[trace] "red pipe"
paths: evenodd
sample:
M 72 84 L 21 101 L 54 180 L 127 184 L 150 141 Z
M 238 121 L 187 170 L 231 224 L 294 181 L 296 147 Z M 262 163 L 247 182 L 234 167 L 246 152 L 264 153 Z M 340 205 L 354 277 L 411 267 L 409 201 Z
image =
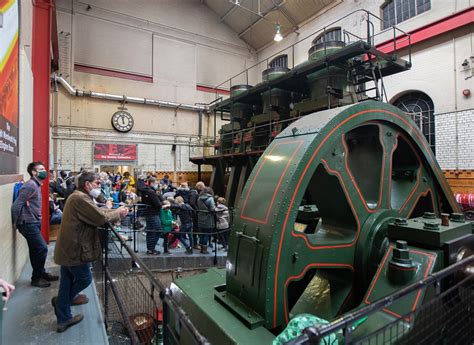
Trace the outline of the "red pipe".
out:
M 474 23 L 474 7 L 471 7 L 464 10 L 441 19 L 409 32 L 411 36 L 411 45 L 413 45 L 438 36 L 457 29 Z M 392 39 L 377 45 L 377 49 L 385 53 L 392 53 L 395 49 L 394 39 Z M 395 38 L 396 46 L 397 50 L 407 47 L 409 43 L 406 35 L 402 35 Z
M 474 194 L 470 193 L 466 193 L 462 194 L 458 193 L 459 194 L 455 194 L 455 198 L 457 202 L 461 207 L 463 209 L 465 209 L 474 208 Z
M 32 69 L 34 81 L 33 88 L 33 161 L 42 161 L 49 171 L 49 124 L 50 118 L 49 114 L 50 108 L 50 77 L 51 55 L 51 24 L 53 0 L 35 0 L 33 10 L 33 23 L 32 62 Z M 48 179 L 46 179 L 42 189 L 42 218 L 41 233 L 45 240 L 49 243 L 49 190 Z

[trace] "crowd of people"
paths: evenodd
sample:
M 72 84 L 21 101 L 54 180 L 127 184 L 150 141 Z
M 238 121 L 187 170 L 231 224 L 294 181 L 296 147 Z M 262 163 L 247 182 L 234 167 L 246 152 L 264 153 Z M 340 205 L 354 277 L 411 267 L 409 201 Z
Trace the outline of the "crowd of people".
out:
M 91 262 L 98 260 L 102 254 L 99 227 L 105 224 L 122 224 L 136 208 L 129 205 L 141 205 L 141 214 L 134 214 L 135 221 L 144 220 L 146 224 L 145 233 L 148 256 L 161 254 L 157 247 L 161 237 L 164 254 L 170 254 L 170 248 L 180 242 L 186 249 L 186 253 L 191 254 L 197 248 L 202 254 L 208 254 L 208 246 L 220 244 L 223 250 L 227 250 L 228 234 L 230 222 L 230 214 L 223 198 L 214 195 L 213 190 L 200 181 L 192 188 L 185 181 L 175 188 L 167 175 L 161 180 L 151 172 L 137 180 L 126 171 L 123 175 L 104 172 L 98 173 L 83 171 L 76 173 L 58 172 L 50 171 L 49 187 L 50 191 L 50 222 L 61 224 L 54 251 L 54 262 L 60 266 L 60 277 L 45 271 L 45 263 L 48 252 L 48 247 L 41 234 L 42 212 L 42 197 L 41 188 L 48 179 L 48 173 L 42 162 L 32 162 L 26 167 L 31 179 L 26 182 L 15 186 L 13 203 L 11 209 L 13 225 L 27 241 L 30 261 L 32 268 L 31 285 L 40 288 L 50 287 L 52 281 L 60 280 L 58 293 L 51 301 L 57 320 L 57 331 L 61 332 L 82 321 L 84 315 L 78 314 L 73 316 L 71 306 L 88 303 L 88 296 L 80 293 L 92 283 Z M 6 292 L 3 301 L 7 301 L 15 287 L 0 278 L 0 287 Z
M 208 249 L 213 249 L 214 245 L 220 246 L 220 250 L 226 251 L 227 247 L 230 216 L 225 199 L 214 194 L 211 188 L 206 186 L 201 180 L 193 188 L 185 181 L 176 186 L 166 173 L 160 180 L 158 172 L 148 172 L 143 176 L 136 178 L 128 172 L 114 174 L 110 172 L 103 171 L 98 174 L 101 187 L 94 192 L 93 199 L 98 206 L 110 209 L 115 209 L 121 206 L 135 206 L 125 219 L 114 223 L 116 229 L 120 231 L 122 227 L 142 230 L 146 237 L 146 253 L 150 256 L 163 254 L 171 255 L 170 249 L 183 246 L 188 254 L 192 254 L 196 250 L 203 254 L 209 254 Z M 78 182 L 78 178 L 83 172 L 50 171 L 50 180 L 49 184 L 50 194 L 50 224 L 60 224 L 65 203 L 68 198 L 74 191 Z M 126 240 L 131 240 L 132 236 L 122 236 Z

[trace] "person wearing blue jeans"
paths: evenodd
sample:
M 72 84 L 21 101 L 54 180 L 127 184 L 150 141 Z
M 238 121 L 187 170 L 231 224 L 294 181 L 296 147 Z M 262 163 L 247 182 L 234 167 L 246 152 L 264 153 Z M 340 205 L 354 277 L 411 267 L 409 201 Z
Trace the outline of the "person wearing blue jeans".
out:
M 155 249 L 157 243 L 160 237 L 164 236 L 164 246 L 167 245 L 167 237 L 163 232 L 160 216 L 160 212 L 162 205 L 162 198 L 158 191 L 158 183 L 154 177 L 149 177 L 147 181 L 149 185 L 140 187 L 139 191 L 141 195 L 142 201 L 147 207 L 142 211 L 145 216 L 146 224 L 146 233 L 147 255 L 159 255 L 161 253 Z M 167 246 L 164 248 L 167 252 Z
M 159 251 L 155 250 L 157 244 L 160 237 L 162 237 L 162 232 L 161 221 L 159 215 L 151 213 L 146 215 L 145 219 L 146 221 L 146 235 L 147 255 L 157 255 L 161 254 Z M 165 241 L 164 246 L 166 243 L 166 236 Z
M 61 275 L 58 296 L 54 300 L 53 305 L 55 308 L 58 324 L 65 324 L 67 321 L 72 319 L 71 306 L 73 304 L 73 300 L 77 297 L 79 293 L 90 285 L 92 281 L 92 276 L 90 266 L 90 264 L 84 264 L 76 266 L 61 266 L 60 277 Z
M 46 273 L 44 268 L 48 252 L 48 248 L 46 243 L 42 236 L 40 231 L 41 225 L 40 223 L 26 223 L 22 224 L 18 224 L 17 227 L 19 231 L 25 238 L 27 242 L 29 250 L 29 256 L 31 265 L 33 269 L 31 280 L 33 282 L 40 281 Z
M 43 162 L 31 162 L 26 169 L 31 177 L 21 188 L 11 207 L 12 222 L 26 240 L 28 245 L 30 261 L 33 271 L 31 279 L 31 285 L 36 287 L 45 288 L 50 286 L 52 281 L 58 280 L 58 276 L 52 275 L 46 272 L 44 267 L 48 251 L 46 243 L 41 234 L 42 204 L 41 186 L 43 185 L 43 181 L 47 178 L 47 172 Z
M 87 303 L 87 296 L 78 293 L 90 285 L 92 278 L 90 270 L 90 263 L 100 258 L 102 253 L 100 240 L 101 236 L 97 227 L 106 224 L 113 224 L 117 222 L 128 214 L 128 209 L 122 206 L 117 209 L 99 208 L 93 199 L 97 198 L 101 193 L 99 175 L 95 173 L 86 171 L 81 173 L 78 179 L 78 189 L 69 196 L 65 204 L 61 226 L 55 248 L 54 259 L 55 263 L 61 266 L 61 274 L 58 295 L 51 300 L 57 319 L 57 332 L 63 332 L 70 327 L 80 322 L 85 317 L 80 314 L 73 316 L 71 312 L 71 305 Z M 84 303 L 73 303 L 82 297 Z

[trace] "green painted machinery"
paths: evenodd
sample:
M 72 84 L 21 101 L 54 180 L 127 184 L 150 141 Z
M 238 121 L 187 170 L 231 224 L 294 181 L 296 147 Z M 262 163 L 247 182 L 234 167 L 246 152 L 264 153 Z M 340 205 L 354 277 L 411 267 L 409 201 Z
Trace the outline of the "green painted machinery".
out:
M 288 123 L 284 121 L 289 119 L 290 111 L 290 105 L 292 97 L 291 92 L 280 88 L 272 88 L 262 92 L 262 112 L 251 117 L 247 125 L 248 131 L 244 133 L 245 151 L 248 152 L 265 149 L 269 143 Z M 269 63 L 267 69 L 262 72 L 262 79 L 264 83 L 275 79 L 289 72 L 287 55 L 283 54 L 272 59 Z
M 338 64 L 330 65 L 326 68 L 307 75 L 306 80 L 309 91 L 308 97 L 297 103 L 290 114 L 297 117 L 323 109 L 332 108 L 355 103 L 358 101 L 353 79 L 348 72 L 351 70 L 353 60 L 347 60 Z M 312 41 L 312 45 L 308 52 L 308 60 L 294 68 L 300 69 L 314 61 L 323 60 L 346 46 L 346 42 L 341 39 L 341 28 L 335 28 L 319 35 Z
M 230 237 L 226 269 L 212 269 L 203 274 L 176 280 L 171 287 L 171 292 L 201 333 L 213 344 L 270 344 L 296 314 L 308 313 L 331 322 L 345 313 L 373 302 L 454 263 L 473 243 L 472 226 L 458 214 L 459 210 L 445 179 L 425 138 L 413 121 L 394 106 L 375 101 L 366 101 L 357 104 L 323 111 L 304 116 L 287 127 L 269 145 L 250 174 L 237 206 Z M 410 295 L 365 320 L 353 333 L 354 340 L 427 303 L 433 295 L 429 288 Z M 180 327 L 173 310 L 168 310 L 166 328 L 172 343 L 191 343 L 185 329 Z
M 219 131 L 220 137 L 220 141 L 217 146 L 219 153 L 226 154 L 234 152 L 240 152 L 244 150 L 241 145 L 242 141 L 242 135 L 241 130 L 245 128 L 248 120 L 253 115 L 253 106 L 243 103 L 237 102 L 230 105 L 230 122 L 222 126 Z M 232 86 L 230 92 L 230 96 L 234 97 L 247 90 L 251 89 L 251 85 L 242 84 Z

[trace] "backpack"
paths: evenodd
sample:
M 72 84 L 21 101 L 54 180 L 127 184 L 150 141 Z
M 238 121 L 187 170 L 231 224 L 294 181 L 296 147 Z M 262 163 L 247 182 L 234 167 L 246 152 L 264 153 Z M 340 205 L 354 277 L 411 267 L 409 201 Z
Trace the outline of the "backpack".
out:
M 16 202 L 14 201 L 18 198 L 20 190 L 22 187 L 24 183 L 23 181 L 18 181 L 20 182 L 15 183 L 13 190 L 13 201 L 11 202 Z

